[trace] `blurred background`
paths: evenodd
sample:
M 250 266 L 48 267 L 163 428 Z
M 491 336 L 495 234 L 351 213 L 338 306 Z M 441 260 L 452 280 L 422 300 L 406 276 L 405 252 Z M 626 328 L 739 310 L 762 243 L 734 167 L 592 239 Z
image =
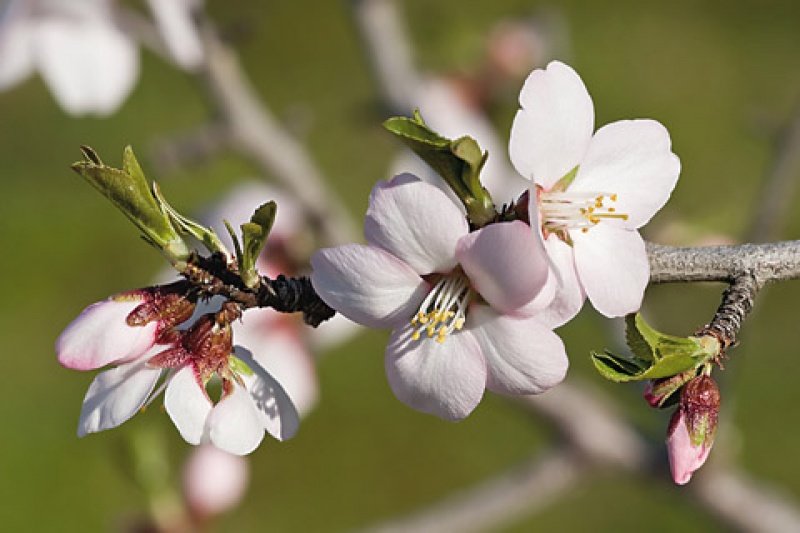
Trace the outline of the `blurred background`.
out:
M 161 399 L 118 429 L 77 439 L 75 431 L 82 398 L 93 376 L 64 369 L 57 364 L 52 344 L 60 332 L 84 307 L 113 293 L 150 284 L 165 263 L 111 205 L 69 169 L 82 143 L 93 146 L 108 163 L 117 165 L 125 144 L 133 144 L 150 179 L 157 179 L 175 207 L 189 214 L 206 210 L 245 179 L 275 179 L 240 151 L 217 144 L 205 126 L 217 116 L 203 74 L 178 69 L 142 45 L 138 82 L 118 110 L 104 117 L 77 117 L 64 113 L 39 75 L 0 92 L 0 241 L 3 245 L 0 322 L 6 389 L 0 408 L 0 521 L 8 531 L 84 531 L 129 529 L 164 501 L 179 499 L 181 465 L 190 452 L 161 407 Z M 670 204 L 644 229 L 648 240 L 678 245 L 798 238 L 800 213 L 792 208 L 767 232 L 754 230 L 762 192 L 784 150 L 800 105 L 800 8 L 795 1 L 571 1 L 495 0 L 483 2 L 407 0 L 397 2 L 419 73 L 453 82 L 467 102 L 487 115 L 504 144 L 517 106 L 516 95 L 530 67 L 558 57 L 580 73 L 595 103 L 597 126 L 623 118 L 650 117 L 666 124 L 684 167 Z M 558 445 L 560 437 L 547 420 L 489 393 L 471 417 L 455 425 L 411 410 L 394 398 L 384 376 L 382 352 L 388 332 L 364 331 L 318 353 L 319 400 L 292 441 L 280 443 L 268 438 L 249 458 L 250 484 L 241 505 L 208 525 L 218 531 L 343 531 L 365 527 L 417 510 L 484 481 Z M 358 223 L 374 182 L 387 178 L 400 146 L 380 125 L 395 107 L 382 91 L 353 12 L 355 3 L 343 1 L 207 1 L 208 15 L 239 58 L 255 90 L 283 128 L 304 147 Z M 560 331 L 572 360 L 568 382 L 587 382 L 615 400 L 618 408 L 659 451 L 660 475 L 636 475 L 611 467 L 590 467 L 570 490 L 534 513 L 497 528 L 503 530 L 705 531 L 730 528 L 697 502 L 694 491 L 671 485 L 662 443 L 669 413 L 652 411 L 641 398 L 641 387 L 604 383 L 591 367 L 589 351 L 619 346 L 619 326 L 588 309 Z M 795 402 L 800 363 L 796 346 L 798 283 L 765 289 L 722 374 L 724 421 L 712 456 L 726 457 L 788 499 L 800 501 L 800 409 Z M 688 336 L 709 320 L 718 304 L 722 285 L 651 286 L 643 313 L 661 331 Z M 498 68 L 496 41 L 510 23 L 520 23 L 537 37 L 516 44 L 526 71 Z M 199 148 L 190 142 L 198 131 L 208 134 Z M 143 5 L 128 1 L 125 6 L 145 14 Z

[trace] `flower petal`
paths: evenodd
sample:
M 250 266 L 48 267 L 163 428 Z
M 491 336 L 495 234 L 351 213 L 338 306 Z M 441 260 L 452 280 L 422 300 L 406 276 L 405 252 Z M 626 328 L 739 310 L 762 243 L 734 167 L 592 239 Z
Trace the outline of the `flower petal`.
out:
M 671 150 L 671 142 L 669 134 L 665 127 L 655 120 L 640 119 L 619 121 L 603 126 L 594 135 L 573 184 L 569 187 L 569 191 L 587 191 L 617 195 L 617 201 L 612 204 L 618 213 L 625 213 L 629 217 L 627 221 L 603 220 L 603 224 L 610 223 L 632 229 L 642 227 L 665 204 L 676 184 L 681 169 L 680 160 Z
M 565 324 L 575 317 L 581 309 L 586 298 L 586 295 L 580 283 L 576 269 L 573 251 L 572 247 L 560 239 L 556 235 L 550 234 L 544 243 L 551 265 L 553 277 L 552 281 L 555 286 L 555 294 L 551 302 L 536 316 L 539 321 L 551 328 L 555 328 Z
M 411 340 L 412 327 L 406 326 L 393 332 L 386 350 L 385 365 L 389 384 L 398 399 L 417 410 L 438 416 L 447 420 L 461 420 L 472 412 L 482 398 L 486 381 L 486 366 L 476 339 L 469 331 L 463 330 L 448 336 L 443 344 L 426 338 L 417 341 Z
M 83 402 L 78 427 L 78 436 L 82 437 L 88 434 L 116 427 L 134 416 L 145 403 L 153 390 L 162 370 L 157 368 L 150 368 L 146 366 L 149 356 L 147 355 L 140 359 L 100 373 L 95 378 L 90 385 Z M 150 350 L 148 354 L 154 354 L 155 350 Z M 165 348 L 161 345 L 157 350 Z
M 109 299 L 89 305 L 65 328 L 56 341 L 55 348 L 59 362 L 65 367 L 80 370 L 91 370 L 116 362 L 137 358 L 154 345 L 157 326 L 155 321 L 142 326 L 129 326 L 126 321 L 128 315 L 142 303 L 142 299 L 129 299 L 121 300 Z
M 592 101 L 580 77 L 571 67 L 557 61 L 552 61 L 545 70 L 538 69 L 533 71 L 525 82 L 519 98 L 521 108 L 516 114 L 511 131 L 509 150 L 512 162 L 520 174 L 547 189 L 581 162 L 589 143 L 594 125 L 594 113 Z
M 476 305 L 471 307 L 466 326 L 476 338 L 486 361 L 488 375 L 487 388 L 498 393 L 511 395 L 526 394 L 539 394 L 558 384 L 564 379 L 568 366 L 568 361 L 563 342 L 553 331 L 539 322 L 536 317 L 518 318 L 498 314 L 488 306 Z
M 256 449 L 263 439 L 264 435 L 264 427 L 261 421 L 260 413 L 247 391 L 242 387 L 233 384 L 231 392 L 223 397 L 214 407 L 208 417 L 208 432 L 211 443 L 221 450 L 238 455 L 247 455 Z
M 532 300 L 545 286 L 549 268 L 546 254 L 540 241 L 528 225 L 520 221 L 491 224 L 462 238 L 458 243 L 457 255 L 462 267 L 469 278 L 473 286 L 490 305 L 501 312 L 509 312 L 518 309 Z
M 196 445 L 200 443 L 205 435 L 206 422 L 212 409 L 212 404 L 200 382 L 198 377 L 192 365 L 187 365 L 174 374 L 167 385 L 164 403 L 165 409 L 182 436 L 188 443 Z
M 41 74 L 63 109 L 72 114 L 79 115 L 92 113 L 104 116 L 114 112 L 133 88 L 139 69 L 137 48 L 127 36 L 114 26 L 109 12 L 107 18 L 94 16 L 76 21 L 74 16 L 52 17 L 40 22 L 36 27 L 34 51 Z
M 236 353 L 250 368 L 254 374 L 250 376 L 241 376 L 255 406 L 260 413 L 262 427 L 275 438 L 281 441 L 292 438 L 296 433 L 299 427 L 299 415 L 289 396 L 280 383 L 267 372 L 253 357 L 251 352 L 244 347 L 236 346 Z
M 453 203 L 440 189 L 409 174 L 401 174 L 386 182 L 379 182 L 372 190 L 365 219 L 364 231 L 368 243 L 385 250 L 406 263 L 420 275 L 436 272 L 447 273 L 456 266 L 455 250 L 458 240 L 469 232 L 467 220 Z
M 389 328 L 407 321 L 414 315 L 429 289 L 428 285 L 407 265 L 386 251 L 374 247 L 356 244 L 318 250 L 311 259 L 313 270 L 311 278 L 313 286 L 324 302 L 351 320 L 372 328 Z
M 643 295 L 649 279 L 649 264 L 644 242 L 637 231 L 610 226 L 601 223 L 584 233 L 580 231 L 569 232 L 574 244 L 575 265 L 582 285 L 594 307 L 601 313 L 609 317 L 621 316 L 637 311 L 641 306 Z
M 671 473 L 676 484 L 683 485 L 689 482 L 693 474 L 697 470 L 705 463 L 711 450 L 710 446 L 703 445 L 697 446 L 692 443 L 683 413 L 679 410 L 674 414 L 670 424 L 667 441 L 667 449 Z
M 274 314 L 274 310 L 249 310 L 242 318 L 242 323 L 233 323 L 234 338 L 238 344 L 247 348 L 257 362 L 282 385 L 301 415 L 307 414 L 316 404 L 319 394 L 316 372 L 312 357 L 296 329 L 278 323 L 275 319 L 270 319 L 271 325 L 263 327 L 265 320 L 257 320 L 257 316 L 265 312 Z

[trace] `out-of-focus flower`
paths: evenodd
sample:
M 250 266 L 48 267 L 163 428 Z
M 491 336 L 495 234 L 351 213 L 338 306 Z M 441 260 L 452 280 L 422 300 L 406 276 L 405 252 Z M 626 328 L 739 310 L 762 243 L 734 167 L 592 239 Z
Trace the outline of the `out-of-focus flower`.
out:
M 580 77 L 567 65 L 553 60 L 544 70 L 533 70 L 520 92 L 520 105 L 511 130 L 510 157 L 519 173 L 532 181 L 529 204 L 531 225 L 541 227 L 546 249 L 561 281 L 561 287 L 548 316 L 551 325 L 563 324 L 576 314 L 587 296 L 598 311 L 607 316 L 620 316 L 639 309 L 649 277 L 649 266 L 643 240 L 637 231 L 664 205 L 675 185 L 680 171 L 680 161 L 671 151 L 669 133 L 660 123 L 647 119 L 627 120 L 611 123 L 594 132 L 594 113 L 592 101 Z
M 24 80 L 34 72 L 38 71 L 63 109 L 73 115 L 91 114 L 104 116 L 114 112 L 132 90 L 138 75 L 139 63 L 137 46 L 114 22 L 111 0 L 11 0 L 0 8 L 0 90 L 8 88 Z
M 548 303 L 553 293 L 545 294 L 548 266 L 541 245 L 524 222 L 494 223 L 472 233 L 462 213 L 441 190 L 407 173 L 376 185 L 371 194 L 365 224 L 366 245 L 353 244 L 320 250 L 312 258 L 314 288 L 326 303 L 349 318 L 370 327 L 394 329 L 386 351 L 386 372 L 395 396 L 413 408 L 451 420 L 463 419 L 477 406 L 486 388 L 503 394 L 533 394 L 542 392 L 563 380 L 568 364 L 562 341 L 534 317 L 526 318 L 520 310 L 531 311 Z
M 209 445 L 202 445 L 193 450 L 184 467 L 183 474 L 183 493 L 188 507 L 193 516 L 201 520 L 227 511 L 239 504 L 244 496 L 249 480 L 249 472 L 246 458 L 231 454 Z
M 187 70 L 194 70 L 202 64 L 204 57 L 204 49 L 193 18 L 193 12 L 202 6 L 203 0 L 147 0 L 154 17 L 157 26 L 173 59 L 183 68 Z
M 703 465 L 709 454 L 715 438 L 720 404 L 720 391 L 711 376 L 701 375 L 686 384 L 682 391 L 679 407 L 672 417 L 668 431 L 667 448 L 671 472 L 675 483 L 682 485 L 688 483 L 693 473 Z

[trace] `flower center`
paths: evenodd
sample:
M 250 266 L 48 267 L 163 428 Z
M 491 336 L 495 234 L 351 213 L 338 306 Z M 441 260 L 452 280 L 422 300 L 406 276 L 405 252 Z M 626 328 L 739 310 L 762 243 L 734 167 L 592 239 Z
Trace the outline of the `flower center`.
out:
M 628 220 L 629 215 L 624 213 L 617 213 L 615 207 L 606 204 L 617 202 L 618 194 L 575 191 L 541 191 L 540 196 L 540 210 L 543 229 L 553 232 L 562 232 L 566 230 L 579 229 L 586 233 L 589 229 L 603 220 L 612 219 Z
M 428 338 L 434 338 L 439 343 L 443 343 L 448 335 L 455 330 L 459 330 L 463 328 L 465 321 L 467 306 L 472 295 L 468 279 L 460 269 L 441 278 L 429 293 L 410 323 L 414 329 L 412 340 L 419 340 L 424 333 Z

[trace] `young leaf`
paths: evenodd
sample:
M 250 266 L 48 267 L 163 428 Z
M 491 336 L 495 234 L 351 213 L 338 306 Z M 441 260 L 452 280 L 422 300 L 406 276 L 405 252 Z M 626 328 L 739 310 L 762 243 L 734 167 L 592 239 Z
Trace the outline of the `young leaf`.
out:
M 257 259 L 262 251 L 275 219 L 277 206 L 273 200 L 260 206 L 252 216 L 250 222 L 241 225 L 242 235 L 242 254 L 239 265 L 242 278 L 246 285 L 251 288 L 257 287 L 261 280 L 255 267 Z
M 197 239 L 212 253 L 218 252 L 221 253 L 230 260 L 233 257 L 213 230 L 198 223 L 181 214 L 168 203 L 162 193 L 158 184 L 154 182 L 152 186 L 152 190 L 160 208 L 169 218 L 172 223 L 180 232 L 191 235 Z
M 635 381 L 670 377 L 698 367 L 719 353 L 719 343 L 696 337 L 682 338 L 661 333 L 654 329 L 638 314 L 626 316 L 626 339 L 633 356 L 623 356 L 614 354 L 606 350 L 603 354 L 591 353 L 592 360 L 599 373 L 608 379 L 618 382 Z
M 85 160 L 73 164 L 72 169 L 83 177 L 134 223 L 144 235 L 145 240 L 153 244 L 168 256 L 173 263 L 184 260 L 189 257 L 189 249 L 170 223 L 168 217 L 160 208 L 154 197 L 130 146 L 125 148 L 123 156 L 123 169 L 117 169 L 105 165 L 94 150 L 85 146 L 81 148 Z

